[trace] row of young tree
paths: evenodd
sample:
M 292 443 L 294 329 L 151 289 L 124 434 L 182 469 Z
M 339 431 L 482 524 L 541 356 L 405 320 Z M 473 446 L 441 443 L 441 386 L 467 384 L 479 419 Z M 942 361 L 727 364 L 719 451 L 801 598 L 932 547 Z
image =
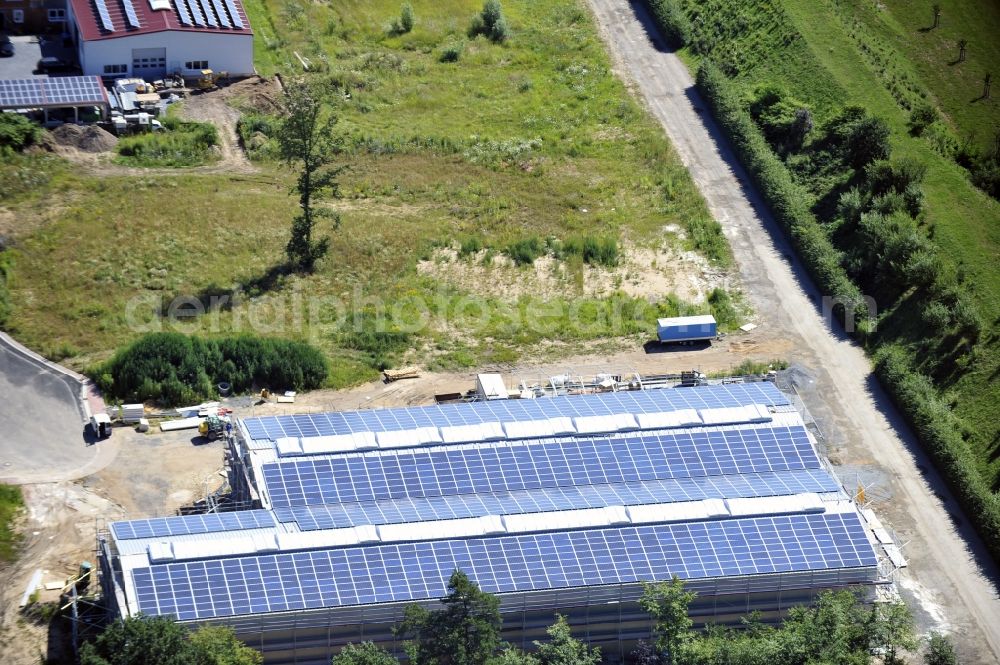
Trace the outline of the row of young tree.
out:
M 710 627 L 696 631 L 689 611 L 696 594 L 685 589 L 684 583 L 675 576 L 671 581 L 646 584 L 639 604 L 652 617 L 652 640 L 638 643 L 630 658 L 637 665 L 869 665 L 875 658 L 884 665 L 904 664 L 903 653 L 914 653 L 921 645 L 914 632 L 912 617 L 904 603 L 865 604 L 852 591 L 824 592 L 813 605 L 792 608 L 779 626 L 764 625 L 751 615 L 737 628 Z M 596 665 L 603 659 L 600 649 L 575 638 L 565 617 L 558 615 L 547 631 L 548 640 L 534 642 L 530 653 L 503 641 L 499 598 L 482 590 L 462 572 L 456 570 L 449 580 L 448 593 L 437 610 L 410 604 L 394 632 L 402 644 L 408 662 L 414 665 Z M 168 618 L 139 616 L 110 625 L 97 640 L 82 647 L 80 665 L 259 665 L 262 655 L 239 642 L 229 627 L 205 626 L 191 633 Z M 399 660 L 386 650 L 370 642 L 349 645 L 332 659 L 332 665 L 399 665 Z M 956 665 L 958 661 L 953 644 L 945 637 L 933 633 L 926 642 L 925 665 Z

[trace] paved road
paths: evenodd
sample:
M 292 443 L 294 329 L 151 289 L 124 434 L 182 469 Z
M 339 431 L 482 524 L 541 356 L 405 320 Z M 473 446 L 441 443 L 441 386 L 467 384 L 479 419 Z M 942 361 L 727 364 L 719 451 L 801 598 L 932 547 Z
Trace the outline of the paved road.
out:
M 804 274 L 787 243 L 748 180 L 693 87 L 693 80 L 682 62 L 662 42 L 643 7 L 622 0 L 589 0 L 621 75 L 643 97 L 649 109 L 662 124 L 732 246 L 747 293 L 766 325 L 777 327 L 797 342 L 791 358 L 816 371 L 816 387 L 802 394 L 807 404 L 839 451 L 840 462 L 878 467 L 892 498 L 879 510 L 909 545 L 905 549 L 911 565 L 901 581 L 903 593 L 917 613 L 923 628 L 946 628 L 955 633 L 964 662 L 996 663 L 1000 658 L 1000 603 L 995 584 L 998 576 L 978 540 L 958 514 L 954 499 L 950 498 L 872 375 L 869 362 L 862 350 L 821 316 L 819 293 Z
M 36 359 L 16 350 L 0 339 L 0 462 L 0 482 L 21 484 L 37 482 L 49 482 L 72 479 L 93 473 L 113 458 L 114 441 L 104 441 L 92 446 L 85 430 L 86 415 L 80 401 L 80 383 L 77 379 L 55 371 Z

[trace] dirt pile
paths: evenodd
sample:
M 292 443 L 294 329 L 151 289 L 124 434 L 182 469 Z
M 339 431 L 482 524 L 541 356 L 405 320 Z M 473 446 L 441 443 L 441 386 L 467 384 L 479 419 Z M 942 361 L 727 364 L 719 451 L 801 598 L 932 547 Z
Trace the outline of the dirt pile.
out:
M 71 147 L 84 152 L 93 153 L 107 152 L 114 150 L 118 140 L 114 135 L 95 125 L 89 125 L 84 127 L 72 124 L 65 124 L 58 127 L 51 132 L 56 143 L 65 147 Z

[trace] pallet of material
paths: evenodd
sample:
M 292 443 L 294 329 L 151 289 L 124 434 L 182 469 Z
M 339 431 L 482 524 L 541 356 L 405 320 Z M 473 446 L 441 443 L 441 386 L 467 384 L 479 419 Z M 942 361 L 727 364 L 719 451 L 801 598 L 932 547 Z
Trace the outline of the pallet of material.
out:
M 165 432 L 196 428 L 202 423 L 203 419 L 199 417 L 190 417 L 187 418 L 162 422 L 160 425 L 161 432 Z
M 387 381 L 392 382 L 399 380 L 417 378 L 419 377 L 419 371 L 415 368 L 405 368 L 401 369 L 395 370 L 388 369 L 384 370 L 384 375 Z

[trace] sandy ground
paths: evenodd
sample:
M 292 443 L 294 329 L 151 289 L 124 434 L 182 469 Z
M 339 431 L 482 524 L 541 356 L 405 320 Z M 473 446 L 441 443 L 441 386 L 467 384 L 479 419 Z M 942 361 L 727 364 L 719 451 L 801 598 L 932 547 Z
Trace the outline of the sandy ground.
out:
M 437 281 L 463 289 L 472 289 L 475 295 L 513 300 L 526 295 L 547 298 L 572 294 L 589 297 L 602 297 L 620 291 L 634 297 L 661 299 L 671 292 L 687 302 L 704 303 L 708 293 L 715 287 L 731 288 L 729 274 L 712 267 L 704 257 L 696 253 L 676 249 L 670 236 L 678 237 L 679 231 L 664 231 L 663 244 L 657 248 L 622 246 L 619 265 L 609 268 L 584 264 L 577 273 L 569 268 L 566 262 L 547 256 L 536 259 L 532 266 L 518 267 L 506 256 L 493 254 L 488 263 L 484 261 L 486 250 L 462 259 L 453 248 L 438 248 L 430 259 L 418 263 L 418 273 L 434 277 Z
M 802 398 L 826 436 L 832 456 L 839 462 L 841 475 L 870 481 L 879 499 L 876 509 L 904 543 L 910 566 L 902 575 L 902 594 L 912 608 L 922 630 L 947 630 L 953 634 L 964 663 L 994 663 L 1000 660 L 1000 602 L 997 591 L 998 572 L 913 437 L 871 373 L 869 360 L 858 346 L 822 314 L 820 293 L 816 292 L 771 216 L 712 120 L 700 110 L 706 108 L 694 88 L 692 78 L 680 59 L 666 48 L 641 4 L 607 0 L 588 0 L 616 62 L 616 71 L 642 99 L 664 128 L 730 241 L 746 291 L 755 310 L 793 343 L 788 357 L 813 371 L 798 385 Z

